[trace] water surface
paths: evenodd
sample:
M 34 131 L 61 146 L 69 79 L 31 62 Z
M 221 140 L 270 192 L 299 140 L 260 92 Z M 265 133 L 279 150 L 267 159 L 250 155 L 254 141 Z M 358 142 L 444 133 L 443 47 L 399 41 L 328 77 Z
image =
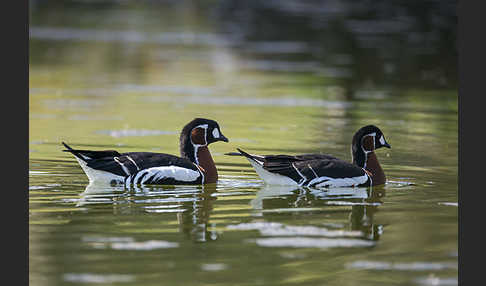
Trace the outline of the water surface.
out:
M 269 285 L 456 285 L 458 276 L 457 89 L 446 65 L 440 65 L 439 54 L 445 47 L 431 40 L 428 47 L 430 63 L 438 64 L 433 71 L 421 65 L 402 69 L 395 55 L 388 55 L 387 76 L 382 77 L 371 67 L 363 71 L 364 47 L 351 50 L 328 46 L 324 58 L 320 42 L 296 34 L 274 31 L 265 37 L 227 10 L 229 3 L 194 6 L 187 4 L 147 5 L 50 5 L 35 1 L 31 4 L 29 72 L 29 281 L 33 285 Z M 121 152 L 146 151 L 179 154 L 178 138 L 181 127 L 195 117 L 205 117 L 217 120 L 230 143 L 214 143 L 210 148 L 220 174 L 218 184 L 202 186 L 103 187 L 90 184 L 75 159 L 62 151 L 61 140 L 78 148 L 115 149 Z M 266 154 L 324 152 L 350 161 L 350 142 L 355 131 L 365 124 L 375 124 L 381 128 L 393 149 L 376 151 L 389 180 L 385 186 L 368 189 L 334 189 L 322 190 L 267 186 L 259 178 L 244 158 L 223 156 L 239 147 L 251 152 Z M 378 44 L 384 33 L 409 34 L 415 22 L 405 17 L 406 9 L 397 14 L 398 23 L 382 33 L 372 33 L 373 20 L 360 25 L 339 6 L 326 6 L 331 13 L 317 21 L 309 5 L 268 6 L 264 9 L 258 6 L 239 8 L 259 20 L 263 9 L 279 22 L 279 15 L 295 16 L 294 22 L 307 30 L 337 27 L 324 25 L 340 14 L 351 34 L 363 41 L 364 36 L 377 36 L 369 44 Z M 405 55 L 414 62 L 421 53 L 408 46 L 412 52 Z M 322 38 L 343 40 L 337 32 Z M 303 25 L 306 14 L 314 23 Z M 411 39 L 421 38 L 419 28 Z M 384 83 L 387 78 L 402 79 Z

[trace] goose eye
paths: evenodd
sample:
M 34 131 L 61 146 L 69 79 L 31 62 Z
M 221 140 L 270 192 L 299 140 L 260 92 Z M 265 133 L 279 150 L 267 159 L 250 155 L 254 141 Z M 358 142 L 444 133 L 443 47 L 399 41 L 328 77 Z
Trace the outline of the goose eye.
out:
M 217 139 L 218 138 L 220 137 L 220 134 L 218 129 L 216 128 L 214 129 L 213 129 L 212 133 L 213 137 Z

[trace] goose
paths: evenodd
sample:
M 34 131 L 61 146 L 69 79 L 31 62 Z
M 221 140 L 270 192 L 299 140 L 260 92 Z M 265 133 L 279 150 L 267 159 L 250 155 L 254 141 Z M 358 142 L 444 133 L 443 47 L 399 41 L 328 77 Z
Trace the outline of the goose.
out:
M 262 180 L 267 184 L 282 185 L 291 185 L 303 187 L 363 187 L 381 185 L 386 182 L 386 177 L 384 172 L 374 151 L 382 147 L 391 148 L 380 129 L 373 125 L 368 125 L 361 128 L 354 134 L 351 145 L 352 163 L 348 162 L 327 154 L 278 155 L 260 155 L 250 154 L 237 147 L 238 152 L 226 153 L 226 155 L 243 156 L 248 160 Z
M 196 118 L 184 126 L 180 135 L 180 157 L 171 154 L 147 152 L 134 152 L 120 153 L 114 150 L 107 150 L 99 151 L 74 149 L 62 142 L 66 150 L 62 151 L 72 153 L 89 179 L 90 183 L 125 184 L 126 186 L 139 184 L 156 185 L 194 185 L 215 183 L 218 179 L 218 173 L 210 152 L 208 148 L 209 144 L 220 141 L 226 142 L 230 141 L 222 134 L 217 121 L 203 118 Z

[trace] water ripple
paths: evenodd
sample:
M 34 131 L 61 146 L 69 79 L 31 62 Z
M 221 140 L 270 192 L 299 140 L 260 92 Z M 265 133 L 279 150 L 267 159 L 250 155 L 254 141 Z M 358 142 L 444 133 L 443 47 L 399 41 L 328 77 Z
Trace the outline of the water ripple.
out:
M 206 263 L 201 265 L 201 269 L 204 271 L 219 271 L 227 269 L 227 265 L 226 264 L 218 263 L 214 263 L 208 264 L 210 263 Z
M 357 202 L 339 201 L 327 201 L 326 204 L 331 205 L 349 206 L 357 205 L 372 206 L 379 206 L 383 204 L 381 203 L 375 202 L 371 203 L 365 202 Z
M 32 39 L 55 40 L 60 41 L 75 40 L 80 41 L 113 42 L 144 43 L 155 43 L 163 45 L 193 45 L 216 46 L 229 46 L 231 42 L 229 37 L 222 37 L 216 34 L 210 33 L 197 33 L 180 31 L 176 32 L 154 33 L 149 33 L 140 31 L 128 30 L 114 30 L 92 29 L 70 28 L 51 27 L 47 26 L 41 27 L 30 27 L 28 36 Z
M 128 282 L 133 282 L 136 278 L 132 275 L 122 274 L 104 274 L 82 273 L 68 273 L 63 275 L 63 279 L 68 282 L 89 283 L 107 283 Z
M 375 242 L 366 240 L 354 239 L 341 239 L 319 238 L 297 237 L 274 237 L 272 238 L 260 238 L 254 240 L 257 245 L 265 247 L 282 247 L 305 248 L 334 248 L 365 247 L 371 247 L 375 245 Z
M 260 98 L 254 97 L 242 97 L 206 96 L 193 95 L 183 96 L 170 96 L 161 95 L 157 96 L 147 96 L 142 99 L 144 100 L 158 102 L 172 102 L 192 104 L 217 105 L 261 106 L 284 107 L 295 107 L 299 106 L 308 107 L 319 107 L 331 109 L 344 109 L 351 108 L 354 104 L 351 102 L 337 101 L 333 101 L 321 99 L 308 98 L 287 96 L 287 97 Z
M 457 277 L 449 278 L 440 278 L 433 275 L 429 275 L 431 276 L 418 278 L 414 280 L 417 284 L 421 285 L 432 286 L 443 286 L 441 285 L 447 286 L 458 285 L 458 281 Z
M 444 262 L 440 263 L 434 262 L 423 262 L 401 263 L 380 262 L 374 261 L 355 261 L 355 262 L 348 264 L 348 268 L 359 269 L 385 270 L 395 270 L 418 271 L 445 270 L 446 269 L 457 269 L 458 267 L 457 263 L 449 262 Z
M 113 249 L 120 250 L 144 250 L 144 251 L 157 249 L 174 248 L 178 247 L 179 245 L 178 243 L 158 240 L 148 240 L 150 241 L 140 242 L 115 242 L 111 244 L 111 248 Z
M 150 136 L 167 135 L 171 135 L 178 134 L 177 132 L 171 131 L 157 130 L 135 129 L 126 129 L 124 130 L 101 130 L 96 132 L 97 134 L 101 134 L 106 135 L 117 138 L 122 137 L 135 137 Z
M 458 203 L 456 202 L 440 202 L 437 204 L 447 206 L 453 206 L 458 207 Z
M 235 225 L 228 225 L 226 228 L 236 230 L 259 230 L 262 236 L 311 236 L 336 237 L 361 237 L 363 232 L 359 231 L 330 230 L 324 227 L 306 226 L 299 226 L 285 225 L 281 223 L 269 222 L 254 222 L 250 223 L 243 223 Z

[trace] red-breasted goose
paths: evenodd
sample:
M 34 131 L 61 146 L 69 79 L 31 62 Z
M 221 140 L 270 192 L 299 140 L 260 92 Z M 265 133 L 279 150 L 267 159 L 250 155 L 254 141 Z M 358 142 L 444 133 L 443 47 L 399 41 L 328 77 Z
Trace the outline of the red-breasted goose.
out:
M 219 141 L 229 142 L 227 138 L 223 135 L 217 122 L 209 119 L 197 118 L 187 124 L 182 130 L 180 137 L 180 157 L 168 154 L 147 152 L 137 152 L 119 153 L 113 150 L 98 151 L 73 149 L 63 142 L 61 143 L 68 149 L 63 151 L 72 153 L 77 160 L 89 179 L 90 183 L 97 182 L 113 184 L 123 184 L 127 186 L 137 184 L 174 185 L 186 185 L 215 183 L 218 179 L 218 173 L 208 148 L 209 144 Z
M 246 157 L 262 180 L 267 184 L 286 185 L 295 185 L 309 187 L 360 187 L 380 185 L 386 183 L 386 177 L 376 157 L 375 150 L 384 147 L 391 148 L 380 129 L 373 125 L 369 125 L 363 127 L 356 132 L 352 141 L 352 163 L 344 161 L 333 156 L 323 154 L 283 155 L 257 155 L 249 154 L 238 148 L 239 153 L 227 153 L 227 155 L 241 155 Z

